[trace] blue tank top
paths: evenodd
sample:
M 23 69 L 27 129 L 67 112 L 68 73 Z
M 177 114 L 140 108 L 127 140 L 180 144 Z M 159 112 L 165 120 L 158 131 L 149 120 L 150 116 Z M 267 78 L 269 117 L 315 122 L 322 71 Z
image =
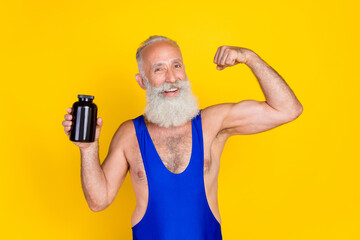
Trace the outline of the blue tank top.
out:
M 203 138 L 200 112 L 192 121 L 192 149 L 190 161 L 186 169 L 182 172 L 178 174 L 172 173 L 166 168 L 156 150 L 145 124 L 143 116 L 140 116 L 133 120 L 147 178 L 148 184 L 149 195 L 147 208 L 145 214 L 139 223 L 132 227 L 133 240 L 218 240 L 222 239 L 221 226 L 213 214 L 208 204 L 205 191 L 204 178 L 204 161 Z

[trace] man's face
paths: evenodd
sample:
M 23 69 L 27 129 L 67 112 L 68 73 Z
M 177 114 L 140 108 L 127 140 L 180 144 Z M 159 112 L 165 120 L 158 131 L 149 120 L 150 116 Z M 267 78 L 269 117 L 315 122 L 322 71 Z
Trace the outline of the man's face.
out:
M 142 54 L 143 69 L 146 76 L 149 82 L 152 86 L 157 87 L 166 82 L 173 83 L 178 80 L 182 81 L 186 80 L 186 75 L 181 53 L 179 48 L 175 45 L 169 42 L 165 41 L 160 41 L 152 44 L 144 48 Z M 172 97 L 178 95 L 180 89 L 176 88 L 172 88 L 162 92 L 165 97 Z
M 180 126 L 186 123 L 198 114 L 198 105 L 196 97 L 192 94 L 189 82 L 186 75 L 181 53 L 177 46 L 167 41 L 159 41 L 161 42 L 156 42 L 144 48 L 142 53 L 143 69 L 146 79 L 143 78 L 144 83 L 142 85 L 138 76 L 137 80 L 142 87 L 146 90 L 146 95 L 147 103 L 144 114 L 148 121 L 163 127 Z

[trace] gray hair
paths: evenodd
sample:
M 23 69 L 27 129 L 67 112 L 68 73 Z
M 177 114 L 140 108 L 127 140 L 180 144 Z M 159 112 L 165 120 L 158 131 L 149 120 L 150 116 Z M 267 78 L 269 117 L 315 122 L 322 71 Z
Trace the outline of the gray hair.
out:
M 142 56 L 142 52 L 145 47 L 153 43 L 160 41 L 167 41 L 175 45 L 179 48 L 180 48 L 178 44 L 174 41 L 164 36 L 153 35 L 155 36 L 150 36 L 148 39 L 141 43 L 140 47 L 137 50 L 136 55 L 136 59 L 138 67 L 139 72 L 142 78 L 146 80 L 147 81 L 143 68 Z

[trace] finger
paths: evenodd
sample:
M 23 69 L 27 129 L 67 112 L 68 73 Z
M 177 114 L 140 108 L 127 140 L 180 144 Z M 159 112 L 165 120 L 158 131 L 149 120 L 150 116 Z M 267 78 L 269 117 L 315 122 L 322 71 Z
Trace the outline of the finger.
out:
M 64 117 L 64 119 L 70 121 L 68 120 L 72 120 L 72 115 L 68 114 L 67 113 Z
M 227 50 L 223 47 L 225 46 L 221 47 L 221 50 L 220 50 L 217 63 L 218 65 L 221 64 L 221 61 L 224 54 L 224 51 Z
M 102 119 L 99 117 L 97 120 L 97 124 L 95 134 L 95 140 L 98 140 L 100 136 L 101 126 L 102 128 L 103 123 Z
M 227 67 L 225 66 L 223 66 L 217 65 L 217 70 L 222 70 Z
M 231 65 L 235 65 L 237 62 L 237 51 L 235 50 L 231 51 L 230 50 L 229 57 L 230 59 L 228 63 L 227 64 Z
M 220 46 L 217 50 L 217 51 L 214 58 L 214 63 L 217 64 L 218 62 L 218 58 L 220 50 Z
M 229 50 L 227 49 L 225 50 L 220 62 L 220 65 L 226 65 L 226 61 L 229 54 Z
M 72 121 L 63 121 L 62 124 L 64 127 L 71 127 L 72 125 Z
M 72 112 L 72 108 L 70 106 L 68 109 L 67 107 L 67 111 L 70 115 Z
M 97 125 L 101 127 L 103 124 L 102 118 L 100 117 L 98 117 L 97 120 Z
M 69 134 L 69 133 L 71 129 L 71 127 L 65 127 L 64 129 L 65 133 Z
M 235 57 L 234 59 L 233 54 L 229 53 L 229 55 L 228 55 L 226 60 L 225 63 L 226 65 L 231 66 L 235 64 Z

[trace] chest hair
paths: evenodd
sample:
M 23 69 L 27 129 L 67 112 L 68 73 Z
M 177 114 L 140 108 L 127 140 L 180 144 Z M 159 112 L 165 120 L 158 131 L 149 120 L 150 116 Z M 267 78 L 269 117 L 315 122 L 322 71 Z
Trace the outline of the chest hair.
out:
M 157 135 L 153 140 L 156 149 L 162 161 L 168 170 L 174 173 L 179 173 L 185 170 L 190 160 L 192 148 L 192 138 L 191 134 L 186 133 L 184 134 L 180 134 L 168 136 L 161 135 Z

